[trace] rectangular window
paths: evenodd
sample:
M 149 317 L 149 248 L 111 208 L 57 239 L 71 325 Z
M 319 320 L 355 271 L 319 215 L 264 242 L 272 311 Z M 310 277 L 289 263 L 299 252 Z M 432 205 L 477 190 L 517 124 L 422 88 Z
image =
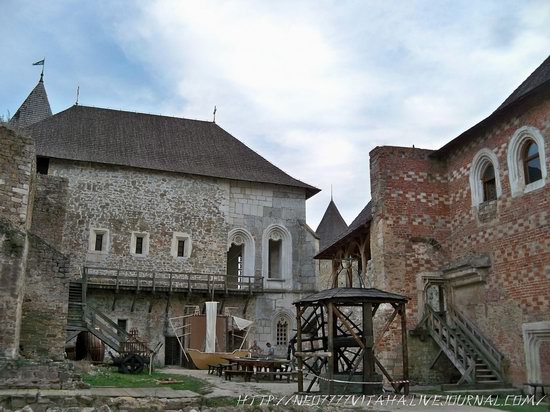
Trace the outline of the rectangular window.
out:
M 127 332 L 127 319 L 117 319 L 117 324 L 119 328 Z M 119 331 L 118 335 L 122 335 L 123 334 Z
M 95 242 L 95 246 L 94 250 L 97 251 L 102 251 L 103 249 L 103 242 L 104 234 L 102 233 L 96 233 Z
M 143 254 L 143 244 L 144 238 L 140 236 L 138 236 L 136 237 L 135 254 Z
M 171 246 L 171 255 L 175 258 L 181 261 L 190 257 L 192 252 L 192 242 L 191 237 L 188 233 L 182 232 L 174 232 L 173 234 Z
M 178 240 L 177 255 L 179 257 L 184 257 L 185 255 L 185 240 Z

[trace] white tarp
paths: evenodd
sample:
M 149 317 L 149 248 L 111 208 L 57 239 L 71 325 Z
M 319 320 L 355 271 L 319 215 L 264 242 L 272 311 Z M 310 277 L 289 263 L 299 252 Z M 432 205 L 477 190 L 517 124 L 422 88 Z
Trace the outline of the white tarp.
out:
M 236 327 L 240 330 L 243 330 L 247 328 L 255 322 L 246 319 L 234 316 L 232 316 L 234 322 Z
M 206 328 L 205 353 L 211 353 L 215 352 L 216 336 L 217 306 L 218 302 L 206 302 Z

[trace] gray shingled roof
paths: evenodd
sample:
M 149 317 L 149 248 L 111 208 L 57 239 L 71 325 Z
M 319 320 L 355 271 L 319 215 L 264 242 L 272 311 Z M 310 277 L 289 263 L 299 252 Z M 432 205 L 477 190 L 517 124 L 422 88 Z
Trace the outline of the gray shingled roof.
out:
M 345 243 L 354 236 L 366 225 L 372 220 L 372 203 L 370 200 L 367 204 L 352 222 L 346 231 L 337 236 L 334 240 L 317 254 L 313 259 L 330 259 L 340 246 Z
M 516 102 L 524 96 L 532 91 L 546 82 L 550 81 L 550 56 L 548 56 L 544 62 L 518 87 L 514 91 L 497 109 L 497 111 Z
M 386 302 L 390 303 L 405 302 L 409 299 L 405 296 L 389 292 L 374 288 L 333 288 L 331 289 L 327 289 L 305 297 L 293 303 L 296 304 L 315 304 L 327 301 L 339 303 L 358 304 L 365 302 L 382 303 Z
M 507 117 L 510 110 L 530 96 L 537 96 L 539 92 L 548 94 L 550 87 L 550 55 L 545 60 L 501 105 L 490 115 L 449 142 L 439 149 L 433 152 L 430 156 L 441 158 L 457 147 L 478 136 L 487 127 L 495 122 Z
M 43 81 L 42 76 L 41 79 L 22 104 L 13 116 L 8 123 L 10 127 L 17 129 L 21 129 L 40 121 L 52 115 L 52 113 Z
M 46 157 L 94 162 L 231 179 L 275 184 L 303 188 L 308 198 L 320 190 L 293 178 L 250 149 L 216 124 L 211 122 L 82 106 L 74 106 L 29 127 L 25 131 L 35 140 L 37 155 Z
M 329 245 L 342 233 L 346 231 L 348 227 L 333 200 L 331 200 L 316 231 L 316 232 L 320 239 L 320 250 L 322 250 Z

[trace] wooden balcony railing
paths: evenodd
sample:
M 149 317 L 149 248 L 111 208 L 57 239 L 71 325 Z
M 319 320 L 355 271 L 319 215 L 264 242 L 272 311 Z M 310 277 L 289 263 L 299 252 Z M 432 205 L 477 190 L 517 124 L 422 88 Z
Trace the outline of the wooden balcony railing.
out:
M 125 269 L 119 269 L 96 267 L 84 267 L 82 271 L 83 280 L 89 286 L 97 285 L 118 290 L 128 290 L 160 292 L 195 292 L 236 293 L 256 293 L 263 291 L 263 278 L 250 276 L 230 276 L 222 274 L 189 273 L 181 272 L 157 271 L 149 271 Z

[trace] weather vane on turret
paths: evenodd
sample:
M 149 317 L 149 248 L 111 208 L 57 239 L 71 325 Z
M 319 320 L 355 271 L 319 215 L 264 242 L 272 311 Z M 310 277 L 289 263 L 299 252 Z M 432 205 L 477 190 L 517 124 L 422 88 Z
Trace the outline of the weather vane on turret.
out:
M 43 67 L 42 68 L 40 80 L 42 83 L 43 79 L 44 71 L 45 62 L 45 58 L 41 60 L 34 63 L 33 62 L 33 66 L 39 65 Z

